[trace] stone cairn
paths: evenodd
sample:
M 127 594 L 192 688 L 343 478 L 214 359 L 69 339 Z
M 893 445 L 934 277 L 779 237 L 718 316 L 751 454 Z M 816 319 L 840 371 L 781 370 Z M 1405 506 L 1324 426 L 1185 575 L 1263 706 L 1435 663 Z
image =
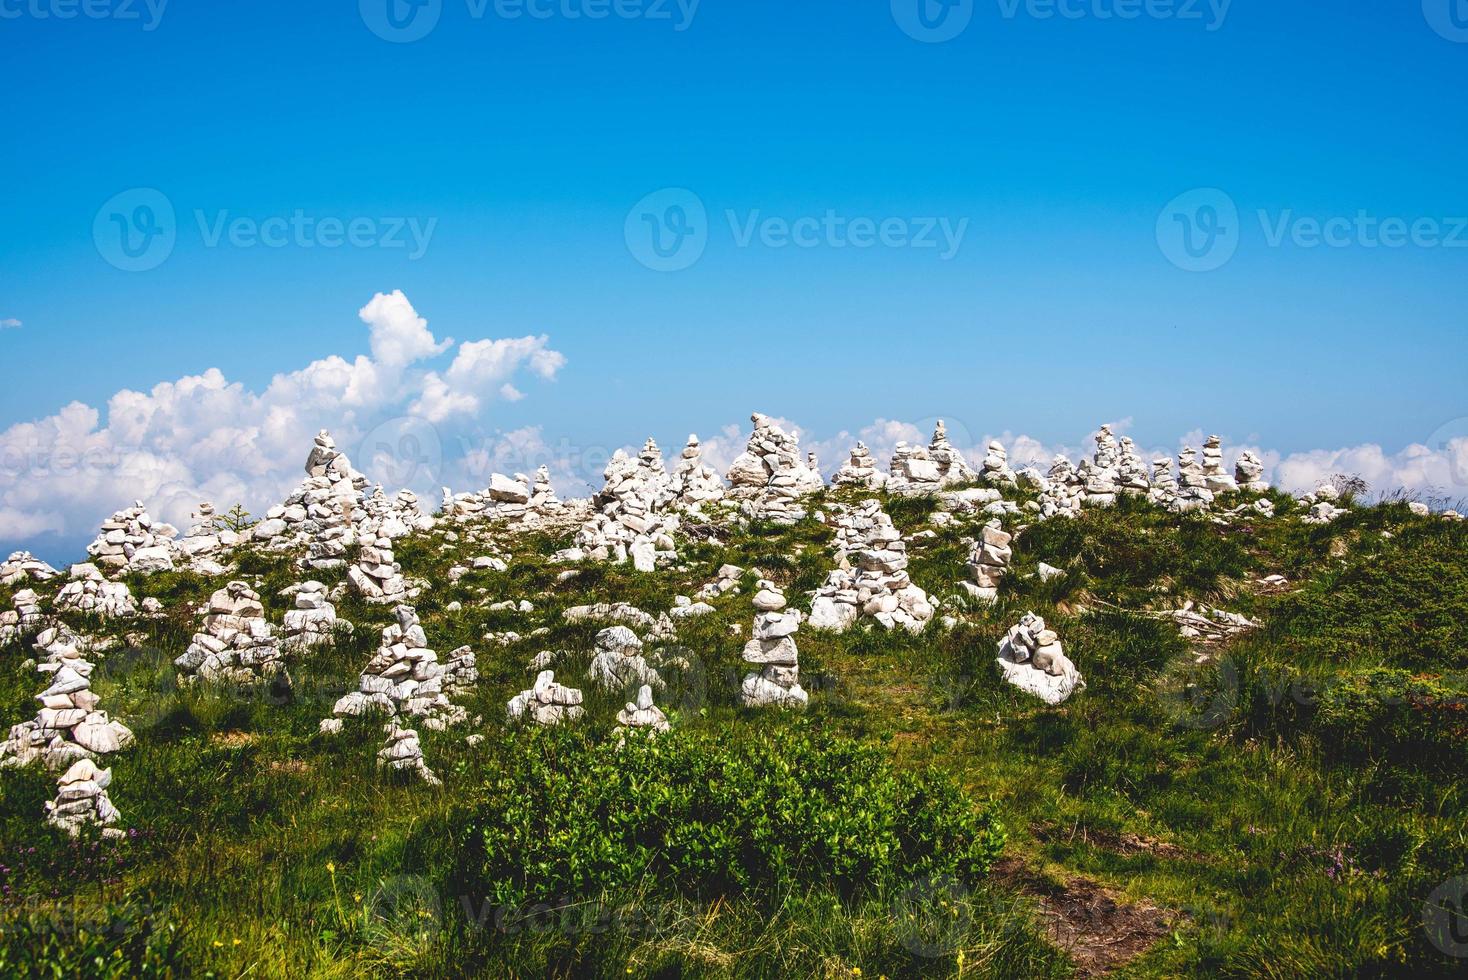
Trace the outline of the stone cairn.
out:
M 112 803 L 106 791 L 111 782 L 112 774 L 111 769 L 100 769 L 89 759 L 80 759 L 66 769 L 59 779 L 56 798 L 46 803 L 46 819 L 48 824 L 72 837 L 78 837 L 86 827 L 100 827 L 103 838 L 114 839 L 124 836 L 123 831 L 113 826 L 120 820 L 120 813 Z
M 660 564 L 667 564 L 677 560 L 673 535 L 679 526 L 678 516 L 670 508 L 673 499 L 672 482 L 664 467 L 660 450 L 654 440 L 649 439 L 636 461 L 618 449 L 604 471 L 605 487 L 592 501 L 596 511 L 575 536 L 576 547 L 557 554 L 563 560 L 579 560 L 583 558 L 621 563 L 630 557 L 638 571 L 652 571 Z
M 719 502 L 726 493 L 724 482 L 715 469 L 703 462 L 700 443 L 697 434 L 690 434 L 687 443 L 673 472 L 670 487 L 674 506 L 690 511 L 701 512 L 702 504 Z
M 1198 460 L 1197 450 L 1189 445 L 1178 454 L 1178 489 L 1173 509 L 1180 513 L 1208 509 L 1214 502 L 1214 491 L 1209 488 L 1205 470 Z
M 179 548 L 174 540 L 178 532 L 173 526 L 161 523 L 155 524 L 141 501 L 135 501 L 132 507 L 116 512 L 102 524 L 98 536 L 87 548 L 88 554 L 99 564 L 112 571 L 147 574 L 174 570 Z
M 1017 476 L 1009 466 L 1007 453 L 1002 443 L 995 439 L 988 444 L 985 457 L 981 465 L 981 480 L 990 487 L 1007 487 L 1012 488 L 1017 485 Z
M 319 581 L 312 580 L 287 587 L 280 594 L 285 598 L 293 598 L 294 608 L 284 614 L 281 647 L 290 650 L 313 647 L 333 642 L 337 628 L 352 631 L 352 624 L 338 619 L 334 605 L 330 601 L 326 586 Z
M 1118 465 L 1118 486 L 1122 494 L 1135 496 L 1149 494 L 1152 488 L 1152 483 L 1146 463 L 1132 439 L 1124 436 L 1120 440 L 1120 449 Z
M 338 568 L 345 564 L 344 554 L 356 540 L 355 524 L 365 514 L 365 490 L 369 482 L 337 448 L 329 433 L 324 429 L 316 436 L 305 465 L 306 478 L 282 504 L 270 508 L 263 519 L 252 529 L 251 537 L 273 549 L 280 550 L 305 542 L 309 545 L 305 566 L 317 570 Z
M 655 669 L 648 664 L 642 653 L 643 643 L 631 629 L 621 624 L 600 630 L 596 638 L 596 651 L 588 671 L 588 678 L 605 689 L 615 691 L 626 691 L 638 686 L 647 685 L 660 690 L 664 688 L 664 682 Z
M 447 487 L 443 488 L 442 517 L 457 524 L 481 520 L 501 520 L 520 528 L 530 530 L 559 525 L 576 517 L 582 511 L 582 506 L 569 506 L 558 499 L 552 484 L 548 468 L 542 464 L 532 478 L 519 473 L 511 477 L 496 473 L 491 474 L 490 486 L 482 492 L 454 495 Z
M 15 551 L 0 566 L 0 586 L 10 586 L 24 581 L 33 582 L 43 582 L 56 577 L 61 573 L 47 563 L 37 558 L 27 551 Z
M 39 595 L 32 589 L 21 589 L 13 597 L 14 609 L 0 612 L 0 647 L 19 641 L 26 635 L 40 630 L 47 621 L 41 610 Z
M 1059 516 L 1077 516 L 1082 508 L 1082 485 L 1078 475 L 1069 458 L 1062 454 L 1053 458 L 1041 496 L 1041 518 L 1047 519 Z
M 807 515 L 803 499 L 824 489 L 824 482 L 818 472 L 811 469 L 801 457 L 797 437 L 785 431 L 764 414 L 755 413 L 751 416 L 754 427 L 745 450 L 731 465 L 727 475 L 730 485 L 729 496 L 741 501 L 741 512 L 749 519 L 766 520 L 778 525 L 792 525 Z
M 848 459 L 832 478 L 832 485 L 839 487 L 852 487 L 870 490 L 879 490 L 885 487 L 887 480 L 887 475 L 880 472 L 867 446 L 861 441 L 852 449 Z
M 915 633 L 922 631 L 935 614 L 931 598 L 908 578 L 905 541 L 877 500 L 868 500 L 853 509 L 842 508 L 836 516 L 836 554 L 838 565 L 814 596 L 808 624 L 813 628 L 845 633 L 863 613 L 874 618 L 888 630 L 899 627 Z M 851 556 L 856 558 L 856 570 L 851 570 Z
M 401 727 L 394 718 L 384 725 L 385 744 L 377 753 L 377 764 L 379 768 L 386 768 L 396 772 L 411 772 L 430 785 L 441 786 L 442 782 L 426 764 L 418 733 L 415 729 Z
M 347 694 L 334 705 L 333 718 L 324 720 L 319 728 L 323 734 L 335 734 L 342 729 L 343 719 L 378 712 L 395 717 L 402 715 L 420 719 L 423 727 L 439 731 L 467 720 L 466 709 L 450 701 L 450 696 L 472 687 L 478 680 L 476 656 L 468 646 L 462 647 L 449 654 L 447 662 L 439 663 L 437 653 L 430 648 L 414 607 L 400 604 L 395 611 L 397 621 L 383 630 L 379 650 L 361 673 L 358 691 Z
M 800 687 L 798 672 L 798 651 L 794 637 L 801 621 L 798 611 L 785 611 L 786 598 L 772 581 L 760 580 L 754 602 L 756 611 L 753 636 L 743 650 L 743 660 L 759 669 L 745 676 L 741 689 L 741 701 L 747 707 L 802 707 L 808 702 L 808 694 Z
M 1235 470 L 1235 481 L 1241 490 L 1256 493 L 1266 493 L 1270 488 L 1270 484 L 1263 479 L 1264 464 L 1255 452 L 1244 450 L 1236 461 Z
M 654 704 L 653 689 L 651 685 L 643 685 L 639 689 L 635 700 L 626 703 L 625 708 L 617 713 L 616 719 L 619 725 L 614 731 L 620 744 L 628 731 L 644 732 L 649 735 L 654 736 L 668 732 L 671 727 L 664 713 Z
M 714 599 L 729 593 L 738 594 L 740 581 L 744 573 L 744 569 L 738 566 L 726 563 L 719 568 L 714 581 L 704 584 L 695 594 L 695 598 L 702 599 Z
M 407 584 L 401 573 L 401 567 L 395 560 L 391 538 L 377 537 L 362 545 L 357 562 L 348 568 L 347 576 L 354 589 L 367 602 L 377 604 L 388 604 L 399 603 L 411 597 Z
M 195 634 L 189 647 L 174 663 L 180 670 L 179 683 L 187 686 L 198 682 L 252 685 L 282 678 L 289 681 L 284 660 L 271 624 L 266 620 L 259 595 L 242 581 L 233 581 L 212 594 L 208 601 L 199 611 L 203 618 L 202 631 Z
M 195 512 L 191 515 L 195 522 L 184 537 L 178 541 L 178 550 L 182 558 L 187 561 L 191 569 L 205 575 L 222 575 L 225 570 L 219 560 L 240 543 L 241 535 L 220 526 L 218 517 L 212 503 L 205 501 L 198 504 Z
M 975 599 L 984 602 L 994 602 L 997 598 L 999 585 L 1008 572 L 1012 556 L 1011 542 L 1013 536 L 1003 530 L 999 520 L 989 522 L 982 530 L 980 539 L 975 545 L 968 566 L 973 582 L 964 581 L 959 584 Z
M 1206 441 L 1203 450 L 1203 473 L 1206 487 L 1215 494 L 1239 489 L 1235 480 L 1224 468 L 1221 438 L 1217 435 L 1210 435 Z
M 80 760 L 89 760 L 127 748 L 134 742 L 133 732 L 98 709 L 99 699 L 89 684 L 94 665 L 78 656 L 66 656 L 38 664 L 36 668 L 50 683 L 35 699 L 42 705 L 33 719 L 11 727 L 7 741 L 0 743 L 0 768 L 21 768 L 40 761 L 51 771 L 60 771 Z
M 70 570 L 71 579 L 56 596 L 55 607 L 58 611 L 75 611 L 99 616 L 104 618 L 131 617 L 137 612 L 132 595 L 126 583 L 109 581 L 93 563 L 83 563 L 72 566 Z
M 507 703 L 507 717 L 512 722 L 529 722 L 544 726 L 551 726 L 581 718 L 584 714 L 582 691 L 568 688 L 556 682 L 553 670 L 541 670 L 532 688 L 521 692 Z
M 1152 461 L 1152 488 L 1148 494 L 1150 500 L 1160 506 L 1173 507 L 1177 501 L 1179 488 L 1177 480 L 1173 473 L 1173 460 L 1168 457 L 1159 457 Z
M 1112 506 L 1121 490 L 1120 477 L 1120 446 L 1113 434 L 1109 425 L 1102 425 L 1095 437 L 1097 447 L 1091 460 L 1083 460 L 1077 471 L 1077 476 L 1083 484 L 1083 501 L 1086 506 Z
M 425 533 L 432 531 L 436 524 L 434 517 L 422 513 L 417 495 L 410 490 L 402 489 L 390 499 L 386 497 L 383 489 L 379 484 L 365 500 L 365 517 L 358 524 L 358 537 L 385 537 L 395 540 L 416 532 Z
M 1327 524 L 1348 513 L 1347 509 L 1336 506 L 1340 496 L 1338 488 L 1330 483 L 1322 483 L 1313 491 L 1299 498 L 1302 503 L 1308 506 L 1308 511 L 1301 519 L 1303 523 L 1315 525 Z
M 891 492 L 906 496 L 933 493 L 948 486 L 974 480 L 977 476 L 964 459 L 962 455 L 948 440 L 944 423 L 939 419 L 929 446 L 925 448 L 900 442 L 895 446 L 886 487 Z
M 1084 681 L 1072 662 L 1066 656 L 1056 633 L 1048 628 L 1041 617 L 1029 612 L 1024 615 L 1019 624 L 1011 628 L 999 644 L 998 663 L 1006 681 L 1052 705 L 1062 703 L 1076 691 L 1085 687 Z

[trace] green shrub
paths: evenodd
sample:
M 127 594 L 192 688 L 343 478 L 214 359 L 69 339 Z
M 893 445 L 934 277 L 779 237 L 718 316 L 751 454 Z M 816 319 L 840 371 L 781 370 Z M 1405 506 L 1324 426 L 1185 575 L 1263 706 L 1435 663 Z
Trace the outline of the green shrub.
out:
M 681 733 L 655 740 L 630 738 L 625 746 L 586 743 L 577 732 L 539 731 L 507 736 L 500 756 L 505 767 L 483 787 L 461 853 L 462 886 L 497 902 L 515 904 L 567 896 L 589 897 L 652 884 L 694 895 L 770 895 L 817 880 L 847 895 L 932 873 L 974 880 L 988 872 L 1004 844 L 1004 830 L 991 812 L 976 807 L 946 775 L 895 771 L 878 750 L 797 730 L 732 740 L 721 733 Z

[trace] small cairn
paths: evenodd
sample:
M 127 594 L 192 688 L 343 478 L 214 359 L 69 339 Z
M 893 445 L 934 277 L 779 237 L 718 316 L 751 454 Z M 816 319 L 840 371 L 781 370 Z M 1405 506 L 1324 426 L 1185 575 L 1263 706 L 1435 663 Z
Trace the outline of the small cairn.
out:
M 47 563 L 37 558 L 28 551 L 15 551 L 0 566 L 0 586 L 8 586 L 17 584 L 23 581 L 36 582 L 43 582 L 58 576 L 59 572 Z
M 1218 493 L 1237 490 L 1238 486 L 1234 478 L 1227 473 L 1224 467 L 1221 438 L 1217 435 L 1210 435 L 1206 441 L 1203 450 L 1203 469 L 1205 484 L 1211 492 Z
M 663 680 L 642 655 L 643 643 L 631 629 L 621 624 L 602 629 L 596 637 L 596 651 L 588 672 L 588 678 L 608 691 L 624 691 L 644 684 L 660 690 L 665 686 Z
M 0 768 L 21 768 L 40 760 L 51 771 L 60 771 L 80 760 L 87 760 L 127 748 L 134 740 L 133 732 L 98 709 L 99 698 L 89 685 L 94 665 L 78 657 L 65 657 L 37 664 L 37 671 L 49 677 L 50 684 L 35 698 L 42 705 L 34 719 L 11 727 L 8 740 L 0 743 Z
M 1043 619 L 1028 611 L 1019 624 L 1011 628 L 999 644 L 998 663 L 1006 681 L 1052 705 L 1063 703 L 1077 690 L 1084 689 L 1084 681 L 1072 662 L 1067 658 L 1056 633 L 1047 627 Z
M 580 690 L 568 688 L 556 682 L 553 671 L 548 669 L 540 671 L 532 688 L 521 692 L 507 703 L 507 717 L 512 722 L 528 721 L 543 726 L 551 726 L 580 719 L 584 713 L 582 705 L 583 696 Z
M 379 712 L 393 716 L 404 715 L 422 719 L 423 727 L 439 731 L 467 720 L 467 710 L 449 701 L 451 695 L 473 686 L 478 680 L 476 656 L 468 646 L 453 651 L 446 662 L 440 664 L 436 652 L 430 648 L 414 607 L 400 604 L 396 610 L 397 622 L 383 629 L 379 650 L 360 675 L 358 691 L 347 694 L 334 705 L 333 718 L 322 721 L 320 731 L 328 735 L 341 731 L 344 718 Z
M 1184 448 L 1178 457 L 1178 489 L 1174 507 L 1177 512 L 1182 513 L 1208 509 L 1214 501 L 1214 491 L 1209 488 L 1207 475 L 1204 468 L 1199 462 L 1196 448 L 1189 446 Z
M 976 600 L 993 603 L 997 598 L 999 585 L 1007 573 L 1012 557 L 1011 543 L 1013 536 L 1003 530 L 999 521 L 993 520 L 985 526 L 971 556 L 968 567 L 974 582 L 961 582 L 962 587 Z
M 996 439 L 988 443 L 986 455 L 982 463 L 981 480 L 990 487 L 1007 487 L 1012 488 L 1017 485 L 1017 476 L 1009 466 L 1007 453 L 1002 443 Z
M 113 826 L 120 820 L 120 813 L 112 803 L 106 791 L 111 782 L 112 774 L 111 769 L 100 769 L 89 759 L 80 759 L 71 765 L 59 778 L 56 798 L 46 803 L 46 819 L 48 824 L 76 838 L 88 827 L 100 827 L 103 838 L 114 839 L 124 836 L 123 831 Z
M 191 569 L 205 575 L 222 575 L 225 569 L 219 560 L 240 543 L 241 535 L 222 526 L 212 503 L 207 501 L 199 503 L 192 516 L 195 522 L 183 538 L 178 541 L 178 551 Z
M 284 598 L 294 598 L 294 608 L 284 614 L 282 637 L 282 646 L 287 649 L 305 648 L 331 643 L 339 626 L 349 632 L 353 625 L 337 618 L 335 607 L 330 601 L 326 586 L 319 581 L 311 580 L 306 582 L 290 586 L 280 592 Z
M 1266 493 L 1270 488 L 1270 484 L 1263 479 L 1264 464 L 1256 453 L 1245 449 L 1240 455 L 1235 464 L 1235 480 L 1240 490 L 1256 493 Z
M 742 501 L 741 510 L 746 517 L 766 520 L 778 525 L 794 525 L 806 516 L 804 498 L 824 490 L 824 482 L 819 473 L 811 469 L 801 456 L 797 436 L 787 432 L 766 415 L 754 413 L 751 417 L 754 427 L 744 452 L 732 462 L 726 477 L 731 486 L 729 496 Z
M 73 611 L 96 615 L 103 618 L 126 617 L 134 616 L 137 612 L 132 595 L 126 583 L 109 581 L 93 563 L 82 563 L 71 566 L 70 573 L 71 580 L 60 590 L 55 600 L 55 608 L 59 611 Z
M 395 719 L 384 724 L 385 744 L 377 754 L 377 764 L 379 768 L 386 768 L 396 772 L 411 772 L 430 785 L 441 786 L 442 782 L 428 766 L 424 758 L 418 733 L 414 729 L 400 727 Z
M 743 660 L 759 669 L 745 676 L 741 690 L 741 701 L 747 707 L 802 707 L 808 702 L 808 694 L 800 687 L 798 672 L 798 651 L 794 637 L 801 621 L 798 611 L 785 611 L 786 597 L 772 581 L 760 580 L 754 602 L 756 612 L 753 637 L 744 647 Z
M 886 485 L 887 475 L 880 472 L 874 459 L 864 442 L 860 442 L 851 450 L 849 458 L 838 470 L 832 479 L 832 485 L 838 487 L 852 487 L 871 490 L 880 490 Z
M 639 688 L 635 701 L 626 703 L 625 708 L 616 715 L 618 726 L 614 731 L 620 744 L 628 731 L 642 731 L 654 736 L 669 731 L 671 727 L 664 713 L 654 704 L 653 689 L 650 685 L 644 685 Z
M 209 600 L 200 610 L 203 620 L 203 630 L 195 634 L 186 652 L 174 661 L 180 670 L 179 683 L 187 685 L 199 682 L 250 685 L 282 679 L 290 682 L 272 625 L 266 619 L 259 595 L 242 581 L 233 581 L 212 594 Z
M 841 632 L 850 628 L 863 613 L 874 618 L 886 629 L 901 627 L 915 633 L 924 630 L 934 614 L 932 599 L 908 577 L 906 544 L 878 500 L 866 500 L 854 508 L 841 510 L 836 519 L 837 567 L 814 595 L 809 623 L 812 628 Z M 856 558 L 856 570 L 851 569 L 851 556 Z
M 703 462 L 699 437 L 691 433 L 672 474 L 671 489 L 674 505 L 683 509 L 696 510 L 706 503 L 721 501 L 725 493 L 725 485 L 717 471 Z
M 716 574 L 715 580 L 704 585 L 695 593 L 695 598 L 702 599 L 713 599 L 731 592 L 737 594 L 744 571 L 741 567 L 726 563 L 720 567 Z
M 401 567 L 395 560 L 391 538 L 377 537 L 362 545 L 358 561 L 348 568 L 348 579 L 359 595 L 367 602 L 377 604 L 399 603 L 410 596 L 407 584 L 401 573 Z
M 26 635 L 38 631 L 44 626 L 46 619 L 41 610 L 39 597 L 35 591 L 27 588 L 17 591 L 13 598 L 14 609 L 10 610 L 0 611 L 0 647 L 19 641 Z
M 98 563 L 113 571 L 147 574 L 174 570 L 179 548 L 174 540 L 178 530 L 167 524 L 153 522 L 142 501 L 135 501 L 132 507 L 116 512 L 102 524 L 98 536 L 87 548 L 88 554 Z

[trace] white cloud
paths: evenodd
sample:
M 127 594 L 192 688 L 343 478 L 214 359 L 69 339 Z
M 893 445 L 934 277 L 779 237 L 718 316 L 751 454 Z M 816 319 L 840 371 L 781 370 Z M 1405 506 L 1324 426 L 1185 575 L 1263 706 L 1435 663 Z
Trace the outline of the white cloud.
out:
M 445 380 L 422 363 L 448 350 L 452 341 L 438 341 L 401 291 L 376 295 L 360 312 L 372 353 L 350 359 L 334 355 L 274 376 L 262 391 L 251 391 L 216 368 L 156 385 L 146 392 L 123 389 L 111 396 L 103 410 L 76 401 L 50 416 L 0 431 L 0 542 L 12 542 L 50 533 L 71 541 L 89 538 L 102 518 L 136 498 L 144 500 L 156 516 L 183 527 L 193 506 L 206 498 L 222 508 L 241 502 L 258 515 L 303 478 L 303 464 L 316 431 L 325 427 L 367 475 L 397 489 L 396 475 L 436 506 L 439 482 L 466 489 L 465 453 L 453 451 L 470 441 L 459 426 L 441 423 L 455 415 L 462 424 L 496 398 L 522 394 L 509 380 L 520 372 L 550 379 L 566 360 L 543 337 L 476 341 L 460 345 L 453 364 L 483 365 L 487 351 L 497 351 L 493 365 L 468 378 L 450 366 Z
M 14 318 L 5 318 L 0 320 L 0 329 L 16 329 L 23 326 L 22 320 Z

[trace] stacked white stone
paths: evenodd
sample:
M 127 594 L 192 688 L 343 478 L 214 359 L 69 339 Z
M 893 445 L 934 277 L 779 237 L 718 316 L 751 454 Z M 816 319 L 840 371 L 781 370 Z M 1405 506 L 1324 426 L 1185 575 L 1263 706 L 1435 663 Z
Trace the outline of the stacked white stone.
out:
M 230 551 L 240 543 L 241 535 L 220 526 L 213 504 L 205 501 L 199 503 L 195 512 L 191 515 L 195 522 L 184 537 L 178 541 L 178 551 L 191 570 L 209 576 L 224 574 L 225 569 L 218 559 Z
M 102 523 L 98 536 L 87 548 L 88 554 L 96 561 L 110 570 L 146 574 L 174 570 L 179 548 L 174 540 L 178 532 L 172 525 L 154 522 L 141 501 L 135 501 L 132 507 L 117 512 Z
M 840 468 L 832 478 L 832 485 L 839 487 L 853 487 L 871 490 L 880 490 L 886 485 L 887 476 L 878 470 L 877 465 L 868 448 L 863 442 L 859 442 L 851 451 L 849 458 Z
M 1331 483 L 1322 483 L 1312 492 L 1302 496 L 1300 500 L 1309 507 L 1308 511 L 1301 519 L 1303 523 L 1317 525 L 1329 523 L 1348 513 L 1347 509 L 1335 506 L 1340 497 L 1339 490 Z
M 41 610 L 39 595 L 32 589 L 22 589 L 13 596 L 14 609 L 0 612 L 0 647 L 16 642 L 28 634 L 36 632 L 42 628 L 46 620 Z
M 363 544 L 356 563 L 348 568 L 347 576 L 355 590 L 367 602 L 377 604 L 399 603 L 412 596 L 401 573 L 401 567 L 395 560 L 391 539 L 384 537 L 379 537 Z
M 804 498 L 824 490 L 824 482 L 818 472 L 809 468 L 800 455 L 797 437 L 785 431 L 764 414 L 755 413 L 751 416 L 754 427 L 744 452 L 732 462 L 727 478 L 730 485 L 729 496 L 742 501 L 741 512 L 748 518 L 768 521 L 780 525 L 794 524 L 806 516 Z
M 1001 441 L 993 440 L 988 445 L 986 455 L 982 463 L 982 481 L 992 487 L 1005 487 L 1012 488 L 1017 485 L 1017 477 L 1008 464 L 1007 453 Z
M 1053 457 L 1041 498 L 1041 516 L 1045 519 L 1061 516 L 1074 516 L 1080 513 L 1084 486 L 1071 461 L 1061 453 Z
M 272 627 L 265 617 L 259 595 L 244 582 L 234 580 L 212 594 L 209 600 L 199 611 L 203 618 L 203 630 L 195 634 L 186 652 L 175 660 L 181 685 L 200 682 L 251 685 L 285 676 L 285 663 Z
M 959 449 L 952 445 L 948 438 L 944 421 L 940 419 L 936 422 L 935 429 L 928 448 L 928 455 L 937 466 L 939 475 L 938 481 L 941 488 L 974 481 L 979 476 L 969 465 Z M 989 447 L 991 451 L 998 445 L 1002 455 L 1003 449 L 997 442 L 992 442 Z
M 412 772 L 430 785 L 441 786 L 441 781 L 426 764 L 417 731 L 410 728 L 402 728 L 394 718 L 384 725 L 385 745 L 377 754 L 377 764 L 379 768 L 387 768 L 397 772 Z
M 126 583 L 109 581 L 96 566 L 90 563 L 71 565 L 70 574 L 71 579 L 60 591 L 53 602 L 58 611 L 73 611 L 92 614 L 105 618 L 134 616 L 137 611 L 130 591 Z
M 449 700 L 450 696 L 472 687 L 478 680 L 476 657 L 467 646 L 452 652 L 446 662 L 440 663 L 435 651 L 430 648 L 414 607 L 400 604 L 395 611 L 397 621 L 383 629 L 379 651 L 365 667 L 359 679 L 359 690 L 346 695 L 335 704 L 332 718 L 321 722 L 321 732 L 330 734 L 341 731 L 342 719 L 376 712 L 417 718 L 429 729 L 438 730 L 467 721 L 467 710 Z
M 596 511 L 577 533 L 574 548 L 557 554 L 561 560 L 590 559 L 623 563 L 630 557 L 638 571 L 653 571 L 659 563 L 668 564 L 677 559 L 673 535 L 680 525 L 679 517 L 670 509 L 673 498 L 670 478 L 663 467 L 661 453 L 650 438 L 638 460 L 633 460 L 621 449 L 615 453 L 604 471 L 605 487 L 593 500 Z
M 15 551 L 0 566 L 0 586 L 9 586 L 24 581 L 39 582 L 46 581 L 59 575 L 58 571 L 47 563 L 37 558 L 27 551 Z
M 575 519 L 585 507 L 585 501 L 569 506 L 557 499 L 547 466 L 541 465 L 532 478 L 518 473 L 511 477 L 496 473 L 491 474 L 489 487 L 482 492 L 454 495 L 448 487 L 443 488 L 442 516 L 451 522 L 464 523 L 479 520 L 500 520 L 525 529 L 536 529 Z
M 124 836 L 123 830 L 112 826 L 120 820 L 120 813 L 112 803 L 106 791 L 111 782 L 112 774 L 110 769 L 100 769 L 89 759 L 81 759 L 70 766 L 59 779 L 56 798 L 46 803 L 46 820 L 49 825 L 76 838 L 88 827 L 100 827 L 103 838 L 114 839 Z
M 655 669 L 649 665 L 642 654 L 643 644 L 634 632 L 626 626 L 619 625 L 601 629 L 596 638 L 596 651 L 588 671 L 588 679 L 609 691 L 625 691 L 641 685 L 649 685 L 660 690 L 664 687 L 664 682 Z
M 690 434 L 671 479 L 670 489 L 675 506 L 691 510 L 700 510 L 702 504 L 721 501 L 725 494 L 724 482 L 715 469 L 702 461 L 700 440 L 696 434 Z
M 521 692 L 507 703 L 507 718 L 513 722 L 527 721 L 544 726 L 550 726 L 579 719 L 584 713 L 582 692 L 557 683 L 552 670 L 541 670 L 532 688 Z
M 1154 459 L 1152 463 L 1152 487 L 1148 495 L 1150 500 L 1157 505 L 1171 508 L 1177 503 L 1178 484 L 1173 472 L 1173 460 L 1165 456 Z
M 42 705 L 35 718 L 11 727 L 7 741 L 0 743 L 0 768 L 20 768 L 39 761 L 52 771 L 60 771 L 83 759 L 91 759 L 127 748 L 134 742 L 133 732 L 119 722 L 112 720 L 105 711 L 98 710 L 99 699 L 89 684 L 94 665 L 78 657 L 63 657 L 38 664 L 36 669 L 49 680 L 49 685 L 35 698 Z
M 1203 467 L 1198 460 L 1196 449 L 1188 445 L 1178 455 L 1178 490 L 1174 507 L 1179 513 L 1206 509 L 1210 507 L 1214 500 L 1214 493 L 1208 486 L 1208 480 Z
M 775 584 L 761 579 L 754 601 L 756 612 L 753 637 L 744 647 L 743 660 L 760 669 L 745 676 L 741 689 L 741 701 L 747 707 L 802 707 L 808 702 L 808 696 L 799 684 L 798 665 L 798 651 L 794 637 L 799 627 L 800 616 L 797 611 L 785 611 L 786 599 Z
M 623 739 L 628 731 L 643 731 L 652 736 L 658 735 L 669 731 L 671 727 L 664 713 L 654 704 L 653 689 L 651 685 L 644 685 L 639 688 L 635 701 L 627 702 L 624 709 L 618 712 L 616 719 L 619 726 L 613 731 L 619 740 Z
M 1270 488 L 1270 484 L 1263 479 L 1264 464 L 1254 452 L 1246 450 L 1240 454 L 1235 467 L 1235 480 L 1241 490 L 1257 493 L 1266 493 Z
M 420 508 L 417 495 L 408 489 L 399 490 L 390 501 L 386 497 L 381 486 L 377 486 L 365 501 L 365 517 L 358 522 L 357 535 L 359 539 L 385 537 L 394 540 L 416 533 L 428 533 L 437 525 L 432 516 L 424 514 Z
M 961 585 L 974 599 L 985 602 L 994 602 L 997 598 L 999 585 L 1007 573 L 1012 559 L 1012 535 L 1004 531 L 999 521 L 990 521 L 981 531 L 981 540 L 976 543 L 968 565 L 973 582 L 961 581 Z
M 1121 493 L 1131 495 L 1147 495 L 1151 489 L 1151 482 L 1146 464 L 1132 439 L 1124 436 L 1120 440 L 1120 457 L 1118 467 L 1118 480 Z
M 1203 469 L 1205 486 L 1215 494 L 1239 489 L 1235 480 L 1224 469 L 1221 439 L 1218 435 L 1210 435 L 1206 441 L 1203 451 Z
M 312 580 L 287 587 L 279 593 L 286 598 L 293 598 L 294 608 L 286 612 L 283 620 L 282 645 L 287 651 L 312 647 L 333 642 L 337 630 L 352 631 L 352 624 L 338 619 L 334 605 L 330 601 L 326 586 L 319 581 Z
M 1066 701 L 1076 690 L 1085 688 L 1085 682 L 1064 651 L 1056 633 L 1048 628 L 1041 617 L 1028 611 L 1017 626 L 1011 627 L 1004 639 L 1000 641 L 997 661 L 1006 681 L 1052 705 Z
M 320 570 L 340 567 L 345 563 L 344 554 L 356 540 L 355 524 L 365 516 L 365 490 L 369 482 L 337 448 L 328 431 L 322 430 L 315 438 L 305 466 L 307 477 L 282 504 L 270 508 L 262 521 L 251 530 L 252 537 L 273 549 L 287 548 L 309 541 L 310 550 L 306 560 L 306 567 Z
M 1083 484 L 1082 502 L 1087 506 L 1111 506 L 1121 491 L 1120 478 L 1120 447 L 1111 430 L 1109 425 L 1102 425 L 1095 437 L 1097 447 L 1092 460 L 1083 460 L 1076 474 Z
M 740 581 L 745 571 L 741 567 L 726 563 L 720 567 L 716 574 L 715 580 L 702 586 L 694 596 L 700 599 L 712 599 L 730 593 L 738 593 Z
M 832 508 L 836 524 L 836 559 L 839 567 L 831 572 L 813 599 L 809 624 L 812 628 L 840 632 L 846 631 L 865 613 L 889 630 L 900 627 L 915 633 L 924 630 L 934 613 L 932 599 L 908 578 L 906 544 L 878 501 L 868 500 L 853 508 Z M 856 570 L 851 569 L 851 557 L 855 556 Z

